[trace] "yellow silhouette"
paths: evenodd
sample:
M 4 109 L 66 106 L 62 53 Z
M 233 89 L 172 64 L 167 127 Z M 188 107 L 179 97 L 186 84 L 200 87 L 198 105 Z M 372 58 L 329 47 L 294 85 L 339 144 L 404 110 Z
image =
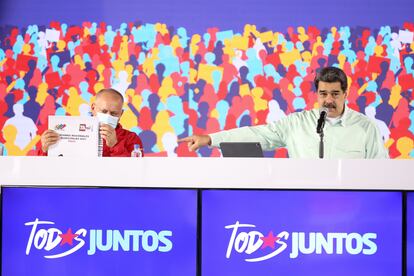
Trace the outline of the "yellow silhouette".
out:
M 283 48 L 285 48 L 285 52 L 281 53 L 280 56 L 281 63 L 287 68 L 295 62 L 296 60 L 300 60 L 302 58 L 298 49 L 292 49 L 289 53 L 286 49 L 286 47 Z
M 81 56 L 77 54 L 74 57 L 74 63 L 80 66 L 80 69 L 83 70 L 86 68 L 85 64 Z
M 160 98 L 160 101 L 165 104 L 167 100 L 168 97 L 172 95 L 177 95 L 176 91 L 173 86 L 173 81 L 171 77 L 169 76 L 168 76 L 163 79 L 162 84 L 159 90 L 158 94 Z
M 213 72 L 215 71 L 219 71 L 221 76 L 223 75 L 223 68 L 213 65 L 205 64 L 201 64 L 199 65 L 198 74 L 198 79 L 202 79 L 206 81 L 207 83 L 212 84 L 214 83 L 213 78 Z
M 101 47 L 105 45 L 105 36 L 102 34 L 101 33 L 98 37 L 98 42 Z
M 266 31 L 268 32 L 263 32 L 259 34 L 260 39 L 262 43 L 265 43 L 270 42 L 274 39 L 273 38 L 274 35 L 272 31 Z
M 158 48 L 153 48 L 152 51 L 152 53 L 146 57 L 145 61 L 143 63 L 143 71 L 147 77 L 149 77 L 153 74 L 156 73 L 154 63 L 155 60 L 159 60 L 158 56 L 159 52 Z
M 201 36 L 198 34 L 194 34 L 191 39 L 190 46 L 190 56 L 193 58 L 196 54 L 197 53 L 199 48 L 198 44 L 199 44 L 201 40 Z
M 299 35 L 298 36 L 300 41 L 303 43 L 309 39 L 309 37 L 306 33 L 306 31 L 304 27 L 300 26 L 297 29 Z
M 394 109 L 398 106 L 400 99 L 402 98 L 401 93 L 401 86 L 397 83 L 392 87 L 390 96 L 389 103 Z
M 169 114 L 167 110 L 161 110 L 157 115 L 154 123 L 151 129 L 152 131 L 156 133 L 157 137 L 157 145 L 161 152 L 162 150 L 163 152 L 164 148 L 162 141 L 162 138 L 164 134 L 168 132 L 173 132 L 174 134 L 174 130 L 173 128 L 170 124 L 169 119 L 170 118 Z
M 309 51 L 305 51 L 301 53 L 302 59 L 303 61 L 309 65 L 311 62 L 312 58 L 312 54 Z
M 268 102 L 264 99 L 262 99 L 262 97 L 264 93 L 263 89 L 260 87 L 254 87 L 251 92 L 253 97 L 254 104 L 254 108 L 256 112 L 262 110 L 266 110 L 268 107 Z
M 118 76 L 119 72 L 124 71 L 125 65 L 124 61 L 123 61 L 119 58 L 117 59 L 112 62 L 112 66 L 115 71 L 115 77 L 118 78 Z
M 169 33 L 168 29 L 166 24 L 164 24 L 157 22 L 155 25 L 155 30 L 160 33 L 160 34 L 164 36 L 165 35 Z
M 124 103 L 124 111 L 122 117 L 121 115 L 120 123 L 124 128 L 128 129 L 132 129 L 132 128 L 137 126 L 138 122 L 137 117 L 128 106 L 128 103 L 130 103 L 134 106 L 136 110 L 140 110 L 142 102 L 142 96 L 140 95 L 135 95 L 135 93 L 134 89 L 130 88 L 125 93 L 125 97 L 128 101 Z
M 182 47 L 182 46 L 180 42 L 179 37 L 178 35 L 174 35 L 171 41 L 171 42 L 170 46 L 174 49 L 173 54 L 176 56 L 175 50 L 180 47 L 181 49 Z
M 251 35 L 252 34 L 256 37 L 260 37 L 260 33 L 257 29 L 256 25 L 246 24 L 244 27 L 243 37 L 249 38 Z
M 22 51 L 24 55 L 30 55 L 31 48 L 30 44 L 24 44 L 22 48 Z
M 312 52 L 312 56 L 317 56 L 318 52 L 318 47 L 322 47 L 323 50 L 324 46 L 321 36 L 318 36 L 315 43 L 313 45 Z
M 95 92 L 96 93 L 97 93 L 101 90 L 105 88 L 104 84 L 102 82 L 98 82 L 94 85 L 93 89 Z M 92 101 L 91 102 L 92 104 Z
M 346 61 L 346 56 L 342 54 L 339 54 L 338 57 L 339 66 L 342 70 L 344 67 L 344 65 Z
M 36 135 L 31 141 L 24 149 L 20 149 L 15 143 L 16 138 L 17 134 L 17 129 L 15 126 L 11 125 L 7 125 L 2 129 L 4 139 L 5 139 L 4 147 L 5 147 L 9 156 L 24 156 L 37 144 L 40 139 L 40 135 Z
M 396 145 L 397 149 L 401 154 L 400 156 L 396 157 L 396 159 L 412 159 L 414 158 L 410 156 L 410 154 L 414 147 L 414 143 L 412 139 L 408 137 L 404 136 L 404 137 L 399 138 Z
M 242 84 L 241 86 L 240 84 L 239 93 L 240 97 L 249 96 L 251 97 L 251 93 L 250 88 L 248 84 Z
M 132 82 L 132 79 L 134 71 L 134 67 L 131 65 L 129 64 L 125 66 L 125 71 L 127 74 L 127 82 L 130 83 Z
M 57 43 L 58 52 L 61 52 L 65 50 L 66 46 L 66 42 L 63 40 L 59 40 Z
M 119 60 L 120 60 L 124 63 L 128 61 L 129 59 L 128 42 L 128 36 L 124 35 L 122 38 L 122 41 L 120 45 L 119 53 Z
M 383 45 L 376 45 L 374 49 L 375 55 L 379 57 L 382 57 L 383 53 L 383 49 L 384 50 L 382 46 Z
M 66 108 L 66 112 L 71 115 L 74 116 L 79 116 L 80 114 L 79 110 L 79 106 L 83 103 L 87 104 L 87 102 L 80 96 L 78 91 L 77 88 L 73 87 L 70 87 L 69 90 L 69 96 Z

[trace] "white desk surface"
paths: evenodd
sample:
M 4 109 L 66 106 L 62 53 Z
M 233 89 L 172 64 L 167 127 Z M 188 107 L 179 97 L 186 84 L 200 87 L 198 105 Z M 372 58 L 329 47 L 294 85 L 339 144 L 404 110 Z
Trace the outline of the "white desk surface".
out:
M 310 160 L 263 158 L 150 158 L 79 158 L 57 157 L 5 157 L 0 157 L 0 185 L 23 186 L 29 185 L 42 186 L 140 187 L 173 188 L 228 188 L 251 189 L 346 189 L 369 190 L 414 190 L 414 160 Z

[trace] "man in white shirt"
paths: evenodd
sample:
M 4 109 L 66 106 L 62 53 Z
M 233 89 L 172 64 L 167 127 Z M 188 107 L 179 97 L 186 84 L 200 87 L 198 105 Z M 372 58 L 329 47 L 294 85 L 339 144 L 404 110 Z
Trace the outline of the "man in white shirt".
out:
M 348 90 L 347 77 L 341 69 L 333 67 L 325 67 L 317 75 L 314 82 L 318 95 L 318 105 L 328 110 L 324 132 L 324 158 L 388 158 L 388 154 L 375 123 L 364 115 L 349 108 L 345 105 Z M 187 142 L 190 150 L 196 150 L 203 146 L 208 146 L 218 147 L 221 142 L 259 142 L 264 150 L 272 150 L 279 147 L 287 147 L 290 158 L 319 158 L 319 149 L 320 137 L 316 130 L 317 123 L 320 116 L 319 108 L 307 111 L 294 113 L 278 121 L 263 125 L 233 129 L 208 135 L 194 135 L 179 140 L 179 142 Z

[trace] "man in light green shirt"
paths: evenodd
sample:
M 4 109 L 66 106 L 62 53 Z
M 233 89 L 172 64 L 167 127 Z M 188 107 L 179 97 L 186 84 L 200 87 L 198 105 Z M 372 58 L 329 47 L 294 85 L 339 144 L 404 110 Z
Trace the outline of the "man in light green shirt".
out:
M 341 69 L 333 67 L 328 67 L 321 70 L 317 75 L 314 81 L 318 95 L 318 105 L 327 109 L 327 116 L 324 128 L 324 158 L 389 158 L 376 124 L 364 115 L 349 108 L 345 104 L 348 93 L 347 77 Z M 290 158 L 319 158 L 319 151 L 320 135 L 315 131 L 321 113 L 317 108 L 312 110 L 294 113 L 278 121 L 263 125 L 233 129 L 208 135 L 194 135 L 179 140 L 179 142 L 187 142 L 190 150 L 195 150 L 202 146 L 218 147 L 221 142 L 259 142 L 264 150 L 271 150 L 281 147 L 287 147 Z

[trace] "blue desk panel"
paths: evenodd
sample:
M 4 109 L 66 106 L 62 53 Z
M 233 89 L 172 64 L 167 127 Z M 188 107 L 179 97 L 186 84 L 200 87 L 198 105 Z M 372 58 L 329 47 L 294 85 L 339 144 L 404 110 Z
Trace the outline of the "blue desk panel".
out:
M 197 196 L 196 190 L 81 188 L 2 188 L 3 199 L 2 218 L 3 222 L 2 237 L 2 276 L 37 275 L 41 276 L 70 275 L 160 275 L 183 275 L 194 276 L 196 272 Z
M 202 203 L 202 276 L 231 275 L 305 275 L 310 276 L 333 275 L 337 276 L 402 275 L 402 194 L 397 192 L 287 191 L 254 191 L 250 190 L 228 191 L 211 190 L 203 192 Z

